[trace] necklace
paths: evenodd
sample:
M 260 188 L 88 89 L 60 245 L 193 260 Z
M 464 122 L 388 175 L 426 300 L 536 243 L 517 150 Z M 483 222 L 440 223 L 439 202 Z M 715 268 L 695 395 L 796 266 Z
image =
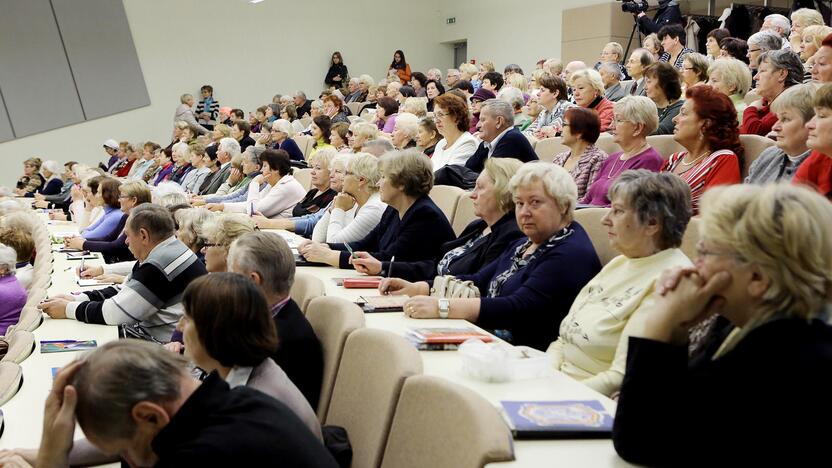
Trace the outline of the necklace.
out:
M 630 159 L 634 156 L 640 154 L 646 150 L 650 145 L 646 143 L 636 151 L 630 153 L 626 159 L 623 159 L 623 156 L 628 153 L 622 153 L 612 164 L 607 176 L 608 179 L 612 179 L 616 173 L 616 167 L 618 162 L 621 161 L 623 166 L 626 161 Z
M 695 164 L 709 154 L 708 150 L 706 152 L 689 163 L 685 162 L 685 158 L 687 155 L 680 160 L 680 164 L 684 166 L 691 166 Z

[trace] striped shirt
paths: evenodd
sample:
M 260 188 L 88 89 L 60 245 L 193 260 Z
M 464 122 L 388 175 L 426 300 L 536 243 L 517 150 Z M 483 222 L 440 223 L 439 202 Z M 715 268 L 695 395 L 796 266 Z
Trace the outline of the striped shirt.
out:
M 578 200 L 582 199 L 590 186 L 594 183 L 598 176 L 603 162 L 607 159 L 608 154 L 594 145 L 590 145 L 582 155 L 573 168 L 569 172 L 576 183 L 578 190 Z M 557 155 L 552 162 L 557 165 L 563 166 L 572 154 L 569 150 Z
M 691 204 L 694 215 L 698 214 L 699 201 L 703 193 L 708 189 L 717 185 L 741 183 L 739 160 L 736 154 L 729 150 L 719 150 L 712 153 L 682 173 L 678 174 L 689 186 L 691 191 Z M 671 155 L 661 168 L 661 172 L 672 172 L 684 159 L 689 154 L 686 150 Z

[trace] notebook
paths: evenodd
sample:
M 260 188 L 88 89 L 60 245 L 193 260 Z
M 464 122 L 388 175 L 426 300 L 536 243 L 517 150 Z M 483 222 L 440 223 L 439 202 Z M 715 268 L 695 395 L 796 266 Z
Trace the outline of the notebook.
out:
M 363 307 L 365 312 L 403 312 L 405 302 L 410 298 L 406 296 L 360 296 L 356 302 Z
M 89 251 L 76 251 L 74 252 L 66 251 L 67 260 L 95 259 L 98 258 L 96 254 L 92 253 Z
M 381 281 L 381 277 L 359 277 L 355 278 L 344 278 L 342 282 L 342 287 L 349 289 L 378 289 Z
M 437 327 L 433 328 L 412 328 L 407 331 L 405 337 L 420 350 L 457 350 L 459 345 L 472 338 L 487 342 L 493 341 L 493 336 L 470 327 Z
M 501 401 L 503 409 L 516 439 L 583 439 L 610 438 L 613 424 L 613 418 L 597 400 L 583 400 L 581 401 Z

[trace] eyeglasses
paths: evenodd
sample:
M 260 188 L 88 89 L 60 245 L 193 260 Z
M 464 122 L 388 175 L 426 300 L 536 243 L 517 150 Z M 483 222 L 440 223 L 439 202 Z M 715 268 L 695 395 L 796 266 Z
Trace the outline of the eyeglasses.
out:
M 613 123 L 616 123 L 629 122 L 631 123 L 634 122 L 626 119 L 620 118 L 614 116 L 613 119 Z
M 214 247 L 226 247 L 226 245 L 225 244 L 213 243 L 205 243 L 204 242 L 203 247 L 207 248 Z
M 748 50 L 749 53 L 758 52 L 762 50 L 758 48 L 756 49 L 748 49 Z
M 703 258 L 709 256 L 714 256 L 731 257 L 742 262 L 746 260 L 744 258 L 735 253 L 727 252 L 721 252 L 707 249 L 704 245 L 704 243 L 701 239 L 697 244 L 695 250 L 696 254 L 698 258 Z
M 434 116 L 436 119 L 440 119 L 448 116 L 449 115 L 443 112 L 435 111 L 434 112 Z

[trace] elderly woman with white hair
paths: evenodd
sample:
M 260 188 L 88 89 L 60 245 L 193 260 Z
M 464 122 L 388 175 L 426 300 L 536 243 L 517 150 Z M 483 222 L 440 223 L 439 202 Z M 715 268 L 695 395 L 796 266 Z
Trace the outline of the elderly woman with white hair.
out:
M 716 188 L 704 195 L 695 267 L 670 269 L 658 281 L 656 299 L 640 331 L 629 338 L 627 364 L 614 422 L 613 441 L 618 454 L 631 463 L 655 466 L 741 465 L 746 466 L 810 466 L 827 456 L 827 433 L 817 430 L 816 422 L 832 417 L 828 396 L 832 388 L 832 330 L 827 322 L 828 305 L 832 294 L 832 206 L 825 198 L 807 188 L 786 184 L 751 185 L 744 184 Z M 688 359 L 688 331 L 713 314 L 726 323 L 725 334 L 714 335 L 709 353 L 698 359 Z M 811 405 L 811 410 L 795 410 L 795 405 Z M 775 368 L 785 375 L 773 375 Z
M 305 197 L 296 204 L 292 210 L 292 217 L 298 217 L 313 213 L 325 208 L 330 204 L 338 193 L 330 187 L 330 165 L 337 152 L 334 148 L 324 148 L 311 155 L 308 160 L 308 164 L 310 169 L 311 185 L 311 189 L 306 193 Z
M 47 160 L 41 164 L 41 172 L 44 182 L 41 189 L 37 193 L 44 195 L 55 195 L 61 192 L 64 182 L 61 177 L 62 176 L 63 168 L 61 164 L 54 160 Z M 32 197 L 33 193 L 27 193 L 26 196 Z
M 603 81 L 600 75 L 597 71 L 590 69 L 578 70 L 570 76 L 570 83 L 573 93 L 573 97 L 576 104 L 581 107 L 591 109 L 597 113 L 601 122 L 600 132 L 606 132 L 609 128 L 613 118 L 613 102 L 604 97 L 605 90 Z
M 752 163 L 744 182 L 761 184 L 786 180 L 791 180 L 802 163 L 807 159 L 811 152 L 807 144 L 809 129 L 805 126 L 816 114 L 813 106 L 814 96 L 818 87 L 814 84 L 800 84 L 787 89 L 776 98 L 771 106 L 773 113 L 777 116 L 777 120 L 772 129 L 776 137 L 776 145 L 766 148 Z
M 348 145 L 354 153 L 358 153 L 366 142 L 376 139 L 380 132 L 376 125 L 365 121 L 355 121 L 350 125 L 348 133 Z
M 288 153 L 292 161 L 304 161 L 303 153 L 297 144 L 292 138 L 295 133 L 292 123 L 284 119 L 279 119 L 271 123 L 270 132 L 270 140 L 271 142 L 270 149 L 282 149 Z
M 801 8 L 791 13 L 791 32 L 788 39 L 792 49 L 799 52 L 803 33 L 807 27 L 815 25 L 822 26 L 826 23 L 818 10 L 807 8 Z
M 788 87 L 802 83 L 804 70 L 803 66 L 798 55 L 790 50 L 778 50 L 767 51 L 760 56 L 758 69 L 754 78 L 757 83 L 756 91 L 762 98 L 750 104 L 744 111 L 741 129 L 741 134 L 754 134 L 764 136 L 770 132 L 777 118 L 770 110 L 770 104 Z
M 641 328 L 652 306 L 655 294 L 655 283 L 663 271 L 670 268 L 692 266 L 691 262 L 679 248 L 691 215 L 689 187 L 681 179 L 670 174 L 639 170 L 631 170 L 623 173 L 608 190 L 613 206 L 600 221 L 609 232 L 609 245 L 621 254 L 609 262 L 579 293 L 560 327 L 559 338 L 548 349 L 556 369 L 578 380 L 600 393 L 610 396 L 619 390 L 626 365 L 628 337 Z
M 388 206 L 382 201 L 378 192 L 378 184 L 381 174 L 377 157 L 367 153 L 357 153 L 348 159 L 340 193 L 334 199 L 332 204 L 314 228 L 312 235 L 313 242 L 340 243 L 354 242 L 362 239 L 374 228 L 379 224 L 382 215 Z
M 734 104 L 737 112 L 739 123 L 743 118 L 743 113 L 747 105 L 744 100 L 746 95 L 750 89 L 752 84 L 752 79 L 751 72 L 748 66 L 740 60 L 726 57 L 715 61 L 711 64 L 708 70 L 708 84 L 718 91 L 728 96 Z
M 27 293 L 16 277 L 15 272 L 17 260 L 17 255 L 14 249 L 5 245 L 0 244 L 0 336 L 5 335 L 7 328 L 12 325 L 16 324 L 27 299 Z
M 404 305 L 404 315 L 413 318 L 450 318 L 467 320 L 489 330 L 495 330 L 498 336 L 516 345 L 524 345 L 544 350 L 557 338 L 557 331 L 578 293 L 599 271 L 601 266 L 587 233 L 573 218 L 577 197 L 577 188 L 569 173 L 559 166 L 542 162 L 531 162 L 523 165 L 511 179 L 510 186 L 514 201 L 517 224 L 527 237 L 513 244 L 500 257 L 473 274 L 455 276 L 460 281 L 472 281 L 480 293 L 478 298 L 440 298 L 429 296 L 430 290 L 421 286 L 420 291 L 394 290 L 389 292 L 395 294 L 404 292 L 412 296 Z
M 531 118 L 523 112 L 523 108 L 526 104 L 523 93 L 520 89 L 513 87 L 503 87 L 497 95 L 497 99 L 503 100 L 511 105 L 514 115 L 513 126 L 518 129 L 528 124 Z
M 611 203 L 608 194 L 610 188 L 624 171 L 634 169 L 644 169 L 657 173 L 663 164 L 663 157 L 645 139 L 658 127 L 658 118 L 656 104 L 645 96 L 628 96 L 615 103 L 614 110 L 615 114 L 612 127 L 610 131 L 613 135 L 613 141 L 621 147 L 622 151 L 610 154 L 607 159 L 602 162 L 598 171 L 598 176 L 580 201 L 583 204 L 608 207 Z
M 228 271 L 227 261 L 229 249 L 234 240 L 243 235 L 252 232 L 256 229 L 256 225 L 250 216 L 239 213 L 222 213 L 204 221 L 201 225 L 196 227 L 196 235 L 204 241 L 202 249 L 204 256 L 206 270 L 211 273 Z
M 404 112 L 397 115 L 393 131 L 391 136 L 391 140 L 396 149 L 401 150 L 411 148 L 416 146 L 416 139 L 418 135 L 418 129 L 419 117 L 413 114 Z

